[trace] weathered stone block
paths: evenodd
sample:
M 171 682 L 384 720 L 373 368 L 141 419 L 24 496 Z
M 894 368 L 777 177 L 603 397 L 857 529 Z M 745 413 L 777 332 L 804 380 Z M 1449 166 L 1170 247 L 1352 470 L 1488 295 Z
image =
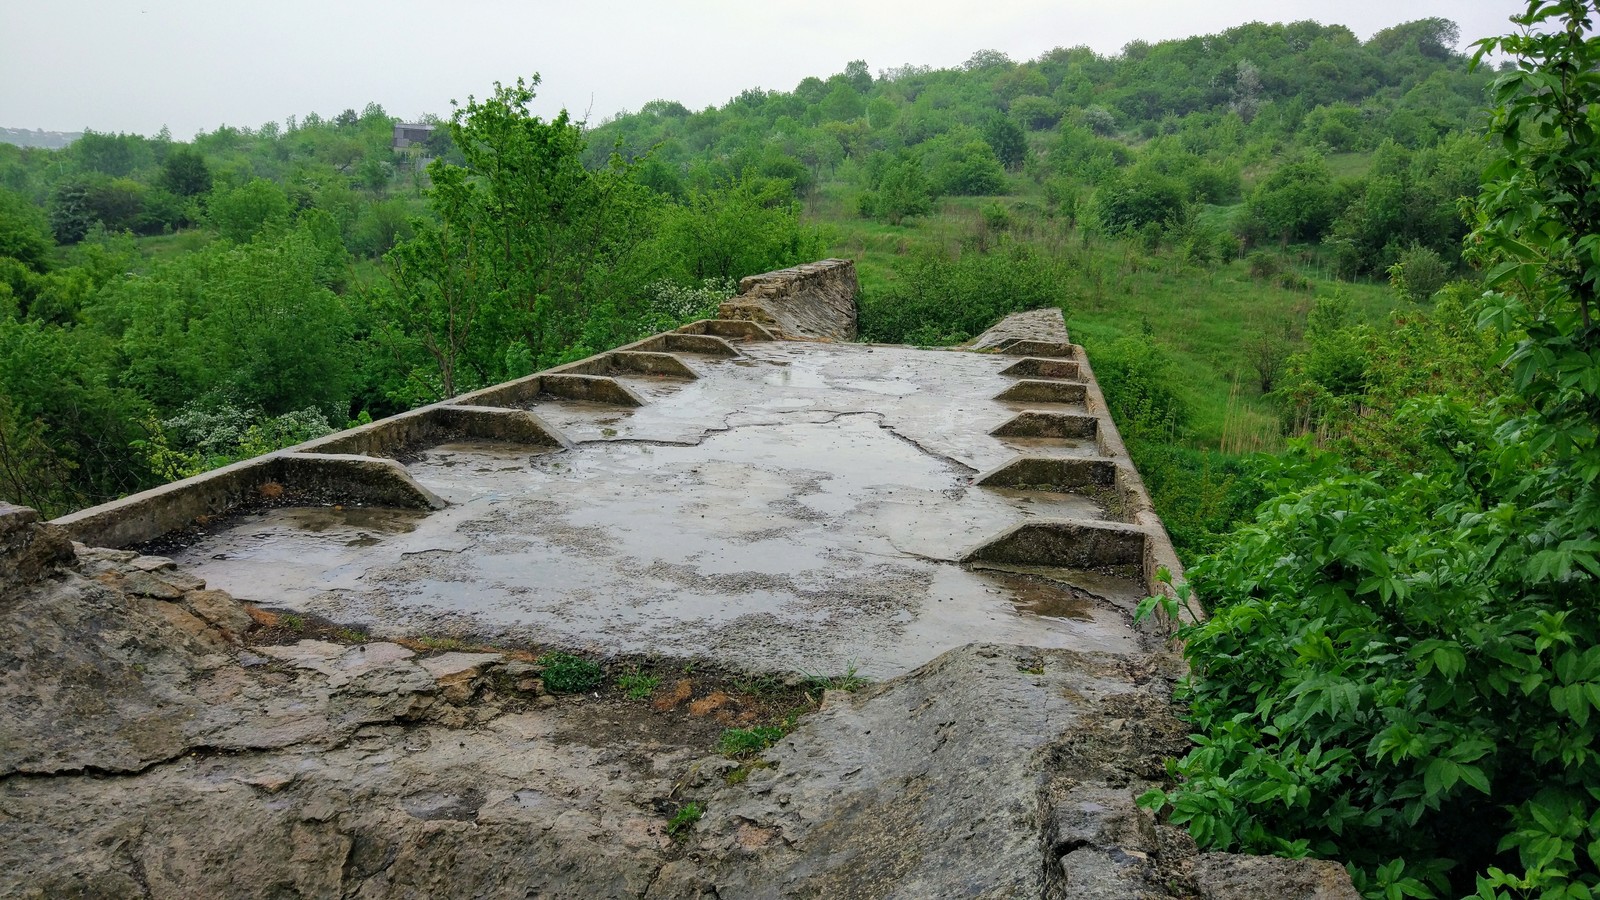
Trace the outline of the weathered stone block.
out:
M 74 561 L 74 553 L 67 535 L 59 528 L 39 521 L 38 513 L 33 509 L 14 505 L 0 501 L 0 592 L 36 580 L 57 567 Z
M 740 283 L 740 295 L 722 304 L 717 313 L 721 319 L 748 320 L 759 324 L 779 338 L 848 341 L 856 337 L 858 284 L 853 260 L 829 259 L 796 267 L 744 278 Z

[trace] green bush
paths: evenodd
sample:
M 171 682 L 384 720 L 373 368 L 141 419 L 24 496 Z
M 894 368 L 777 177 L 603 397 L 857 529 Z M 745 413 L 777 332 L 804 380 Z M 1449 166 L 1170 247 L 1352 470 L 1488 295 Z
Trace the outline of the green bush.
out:
M 908 257 L 897 266 L 896 277 L 886 289 L 862 296 L 858 326 L 863 341 L 929 345 L 958 343 L 983 331 L 1004 315 L 1023 310 L 1048 307 L 1067 308 L 1065 263 L 1027 244 L 1004 239 L 990 252 L 969 251 L 956 255 L 930 250 Z

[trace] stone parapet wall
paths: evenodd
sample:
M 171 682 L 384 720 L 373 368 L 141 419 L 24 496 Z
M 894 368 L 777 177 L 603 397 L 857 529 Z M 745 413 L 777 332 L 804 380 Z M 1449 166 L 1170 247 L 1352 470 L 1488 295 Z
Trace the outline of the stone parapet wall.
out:
M 721 319 L 750 321 L 763 325 L 777 338 L 843 341 L 853 340 L 857 333 L 856 301 L 860 290 L 853 260 L 828 259 L 813 263 L 745 278 L 740 283 L 740 295 L 724 303 L 718 311 Z

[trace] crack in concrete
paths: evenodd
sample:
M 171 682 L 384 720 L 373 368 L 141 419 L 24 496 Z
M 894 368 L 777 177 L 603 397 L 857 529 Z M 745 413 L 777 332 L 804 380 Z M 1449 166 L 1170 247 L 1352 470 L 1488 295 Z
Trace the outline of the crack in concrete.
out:
M 877 410 L 854 410 L 842 411 L 817 409 L 794 412 L 812 414 L 819 413 L 826 414 L 828 418 L 811 421 L 797 421 L 754 422 L 737 425 L 729 424 L 729 419 L 746 413 L 732 412 L 722 417 L 722 425 L 705 428 L 694 440 L 674 440 L 655 438 L 618 438 L 581 440 L 572 442 L 574 447 L 595 445 L 626 444 L 654 446 L 689 447 L 700 447 L 710 436 L 748 428 L 782 427 L 802 425 L 828 425 L 848 416 L 870 416 L 876 418 L 878 427 L 923 453 L 968 473 L 977 473 L 978 469 L 950 455 L 931 449 L 916 439 L 903 433 L 889 423 L 887 414 Z

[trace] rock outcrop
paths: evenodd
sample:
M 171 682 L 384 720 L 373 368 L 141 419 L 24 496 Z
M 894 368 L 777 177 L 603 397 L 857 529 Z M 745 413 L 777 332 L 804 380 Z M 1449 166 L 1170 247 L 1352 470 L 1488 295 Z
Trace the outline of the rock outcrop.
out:
M 40 517 L 35 510 L 10 504 L 0 501 L 0 596 L 33 582 L 52 569 L 72 560 L 72 549 L 66 536 L 59 528 L 40 524 Z
M 856 297 L 860 294 L 853 260 L 828 259 L 817 262 L 745 278 L 739 283 L 740 294 L 721 305 L 719 319 L 752 321 L 764 326 L 777 338 L 847 341 L 855 338 L 857 331 Z

